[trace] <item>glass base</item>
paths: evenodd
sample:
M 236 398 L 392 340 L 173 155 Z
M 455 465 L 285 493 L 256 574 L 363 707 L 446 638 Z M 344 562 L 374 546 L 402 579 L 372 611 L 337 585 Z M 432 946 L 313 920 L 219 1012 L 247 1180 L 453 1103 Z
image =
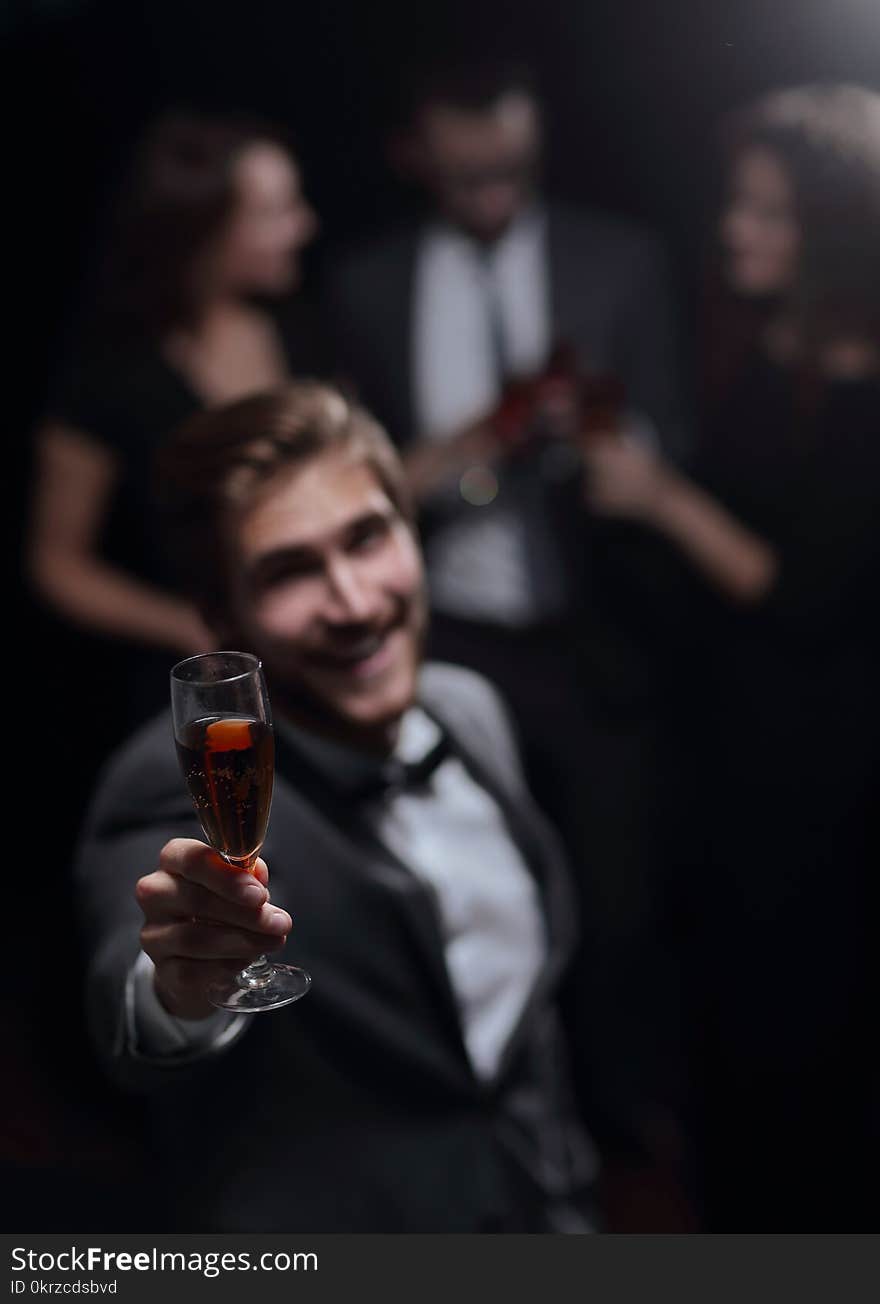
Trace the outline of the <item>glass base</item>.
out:
M 305 970 L 289 965 L 270 963 L 264 967 L 258 965 L 252 966 L 253 976 L 249 977 L 247 970 L 226 982 L 212 984 L 207 990 L 206 995 L 211 1004 L 219 1008 L 239 1013 L 258 1013 L 278 1008 L 298 1000 L 307 993 L 311 985 L 311 977 Z

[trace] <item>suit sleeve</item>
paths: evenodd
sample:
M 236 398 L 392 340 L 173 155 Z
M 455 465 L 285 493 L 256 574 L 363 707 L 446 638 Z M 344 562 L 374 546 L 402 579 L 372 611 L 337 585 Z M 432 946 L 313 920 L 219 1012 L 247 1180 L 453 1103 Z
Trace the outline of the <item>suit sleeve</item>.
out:
M 364 341 L 364 303 L 370 304 L 370 288 L 362 284 L 363 276 L 353 258 L 343 258 L 325 274 L 322 301 L 324 329 L 332 351 L 334 373 L 341 388 L 351 397 L 372 411 L 377 406 L 375 388 L 370 382 L 372 371 L 368 354 L 369 350 Z
M 633 245 L 628 260 L 628 283 L 618 327 L 617 351 L 622 375 L 626 378 L 629 404 L 637 413 L 646 415 L 656 428 L 659 444 L 668 455 L 679 459 L 688 447 L 686 406 L 681 385 L 680 339 L 666 258 L 659 243 L 650 237 L 640 237 Z
M 399 231 L 376 243 L 338 254 L 326 271 L 321 295 L 329 336 L 333 345 L 336 371 L 345 389 L 379 420 L 395 443 L 403 447 L 414 437 L 409 395 L 409 311 L 412 271 L 416 245 L 415 236 Z

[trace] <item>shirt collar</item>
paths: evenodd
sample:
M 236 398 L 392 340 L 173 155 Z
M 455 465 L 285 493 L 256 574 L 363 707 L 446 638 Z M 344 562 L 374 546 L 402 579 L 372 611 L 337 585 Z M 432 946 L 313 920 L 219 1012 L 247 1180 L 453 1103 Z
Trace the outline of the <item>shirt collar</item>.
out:
M 546 213 L 539 200 L 534 200 L 517 215 L 499 238 L 487 248 L 461 228 L 441 218 L 430 223 L 426 230 L 426 235 L 432 242 L 441 243 L 482 259 L 488 255 L 490 261 L 495 262 L 503 250 L 522 243 L 540 239 L 545 229 Z

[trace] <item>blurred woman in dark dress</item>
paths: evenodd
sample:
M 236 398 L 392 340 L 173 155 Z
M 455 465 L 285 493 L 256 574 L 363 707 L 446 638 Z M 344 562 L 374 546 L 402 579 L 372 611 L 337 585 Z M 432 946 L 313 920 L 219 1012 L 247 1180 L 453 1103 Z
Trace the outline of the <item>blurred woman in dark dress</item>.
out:
M 880 96 L 851 86 L 801 88 L 770 95 L 730 124 L 728 190 L 720 226 L 725 286 L 708 324 L 707 406 L 700 447 L 689 475 L 639 449 L 606 439 L 587 451 L 589 494 L 595 510 L 635 521 L 681 559 L 691 601 L 675 608 L 685 692 L 676 698 L 675 730 L 689 797 L 673 846 L 690 930 L 688 982 L 694 1017 L 700 1151 L 709 1228 L 730 1231 L 870 1230 L 874 1225 L 877 1158 L 873 933 L 875 928 L 880 717 Z
M 54 389 L 40 436 L 28 566 L 36 589 L 50 609 L 85 632 L 111 638 L 90 645 L 103 665 L 125 663 L 124 695 L 112 703 L 120 732 L 153 711 L 167 696 L 167 670 L 176 658 L 205 649 L 207 637 L 193 608 L 174 593 L 174 567 L 164 553 L 156 515 L 152 465 L 155 447 L 174 426 L 197 410 L 273 385 L 292 373 L 309 374 L 321 367 L 301 302 L 288 298 L 299 282 L 298 256 L 315 232 L 316 220 L 302 193 L 298 168 L 281 136 L 265 124 L 177 114 L 158 121 L 141 144 L 119 212 L 94 312 L 60 383 Z

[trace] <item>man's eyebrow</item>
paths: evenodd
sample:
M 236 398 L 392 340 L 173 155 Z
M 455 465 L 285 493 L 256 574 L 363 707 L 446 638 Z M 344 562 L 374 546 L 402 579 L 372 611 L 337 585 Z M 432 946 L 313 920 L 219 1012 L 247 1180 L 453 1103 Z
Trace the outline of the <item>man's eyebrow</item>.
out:
M 279 546 L 255 558 L 247 567 L 248 577 L 258 579 L 268 571 L 280 564 L 308 564 L 320 559 L 322 550 L 319 542 L 303 542 Z M 344 540 L 370 524 L 378 522 L 390 524 L 396 514 L 393 505 L 370 507 L 340 527 L 337 536 Z
M 258 556 L 248 565 L 247 570 L 250 578 L 259 578 L 265 573 L 281 563 L 311 563 L 320 557 L 320 549 L 313 545 L 303 543 L 299 544 L 282 545 Z
M 379 522 L 384 523 L 390 523 L 394 518 L 396 514 L 394 507 L 389 503 L 368 508 L 346 524 L 343 528 L 341 533 L 346 536 L 357 531 L 367 525 Z

